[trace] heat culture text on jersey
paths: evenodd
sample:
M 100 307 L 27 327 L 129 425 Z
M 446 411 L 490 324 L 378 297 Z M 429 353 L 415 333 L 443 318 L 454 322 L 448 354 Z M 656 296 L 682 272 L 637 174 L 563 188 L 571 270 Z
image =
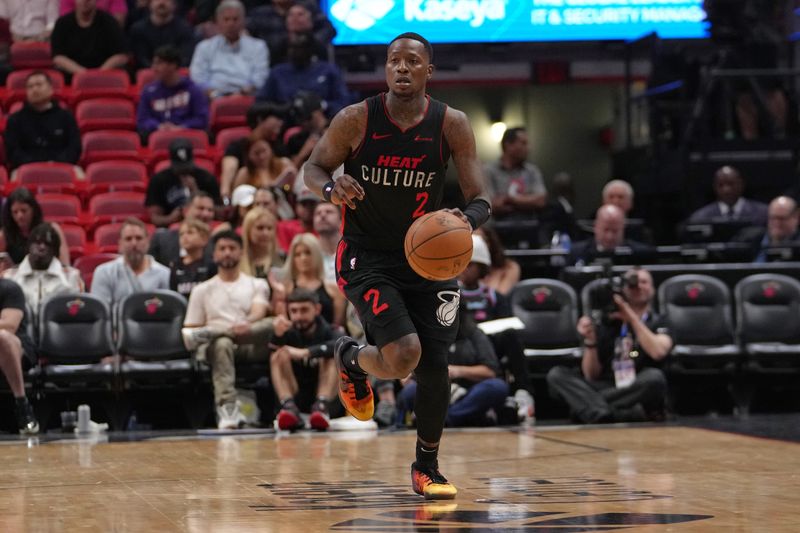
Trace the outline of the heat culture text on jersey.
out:
M 395 155 L 379 155 L 376 166 L 361 165 L 361 180 L 378 185 L 423 189 L 430 188 L 437 173 L 436 171 L 428 172 L 416 170 L 420 164 L 428 156 L 424 155 L 417 157 L 403 157 Z
M 345 164 L 345 172 L 358 180 L 364 188 L 365 196 L 356 209 L 345 211 L 344 228 L 345 238 L 363 246 L 386 249 L 401 248 L 406 231 L 416 217 L 440 208 L 445 178 L 445 164 L 451 154 L 441 131 L 447 105 L 429 98 L 424 116 L 418 123 L 403 129 L 391 119 L 385 105 L 384 94 L 366 99 L 368 118 L 362 145 Z

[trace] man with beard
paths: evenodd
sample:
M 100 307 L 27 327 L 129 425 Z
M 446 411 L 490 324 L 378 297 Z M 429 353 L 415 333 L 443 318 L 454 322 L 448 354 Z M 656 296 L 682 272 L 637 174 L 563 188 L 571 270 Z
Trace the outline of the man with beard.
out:
M 217 275 L 198 285 L 192 290 L 184 323 L 183 336 L 188 349 L 198 349 L 198 357 L 205 357 L 211 368 L 218 425 L 218 429 L 237 429 L 244 425 L 245 420 L 237 400 L 235 385 L 235 359 L 266 360 L 268 356 L 266 348 L 268 344 L 260 339 L 255 342 L 260 333 L 272 333 L 272 318 L 266 319 L 270 293 L 266 281 L 243 273 L 239 269 L 243 248 L 241 236 L 227 229 L 218 233 L 213 239 L 213 259 L 217 269 Z
M 112 308 L 126 296 L 130 294 L 161 289 L 169 289 L 170 272 L 167 267 L 155 261 L 153 257 L 147 254 L 149 243 L 149 238 L 146 226 L 142 221 L 134 218 L 128 218 L 123 223 L 120 231 L 119 248 L 120 257 L 97 267 L 95 271 L 91 288 L 91 293 L 106 301 Z
M 42 223 L 32 230 L 29 239 L 28 253 L 18 267 L 5 271 L 3 276 L 16 282 L 22 289 L 26 300 L 36 314 L 43 299 L 55 294 L 69 292 L 80 292 L 84 289 L 79 270 L 62 264 L 57 257 L 61 244 L 60 236 L 50 223 Z
M 279 428 L 283 430 L 293 430 L 305 427 L 300 413 L 310 410 L 309 424 L 313 429 L 324 431 L 329 427 L 329 402 L 336 395 L 337 379 L 336 367 L 332 359 L 334 344 L 344 333 L 340 328 L 333 328 L 321 315 L 321 307 L 317 293 L 301 288 L 295 288 L 287 298 L 290 323 L 282 317 L 275 319 L 275 349 L 270 359 L 270 373 L 274 389 L 281 406 L 277 419 Z

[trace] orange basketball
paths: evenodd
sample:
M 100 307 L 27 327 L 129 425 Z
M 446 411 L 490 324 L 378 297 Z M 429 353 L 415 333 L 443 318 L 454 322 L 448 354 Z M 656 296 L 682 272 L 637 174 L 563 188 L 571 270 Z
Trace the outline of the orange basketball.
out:
M 455 277 L 465 269 L 471 259 L 472 251 L 471 225 L 450 213 L 441 210 L 426 214 L 419 218 L 409 227 L 404 240 L 405 254 L 409 264 L 416 273 L 429 280 L 446 280 Z

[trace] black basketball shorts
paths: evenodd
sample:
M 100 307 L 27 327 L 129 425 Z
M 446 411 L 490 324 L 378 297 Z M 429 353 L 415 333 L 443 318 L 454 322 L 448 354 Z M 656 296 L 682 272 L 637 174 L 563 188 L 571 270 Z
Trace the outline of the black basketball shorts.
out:
M 354 243 L 341 240 L 336 253 L 337 284 L 356 309 L 363 324 L 368 341 L 380 348 L 408 334 L 415 333 L 419 336 L 424 352 L 426 345 L 434 344 L 447 347 L 454 342 L 458 326 L 459 288 L 456 279 L 444 281 L 429 281 L 416 274 L 407 263 L 403 250 L 386 251 L 369 249 L 359 249 Z

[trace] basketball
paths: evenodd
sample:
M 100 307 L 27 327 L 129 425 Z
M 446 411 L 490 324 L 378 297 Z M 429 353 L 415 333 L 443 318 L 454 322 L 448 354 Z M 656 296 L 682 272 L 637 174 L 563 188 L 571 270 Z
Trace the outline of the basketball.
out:
M 461 273 L 469 263 L 472 253 L 471 226 L 453 214 L 441 210 L 426 214 L 419 218 L 409 227 L 404 240 L 404 247 L 407 260 L 412 269 L 423 278 L 436 281 L 451 279 Z

